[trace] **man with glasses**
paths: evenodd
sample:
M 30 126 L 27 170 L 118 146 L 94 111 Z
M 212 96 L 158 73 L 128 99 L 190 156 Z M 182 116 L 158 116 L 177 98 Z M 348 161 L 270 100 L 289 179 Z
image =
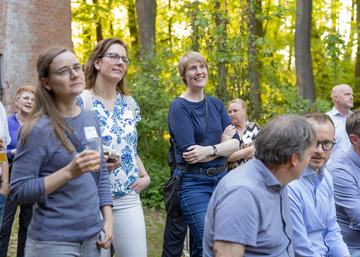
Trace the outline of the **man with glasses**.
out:
M 350 256 L 348 249 L 342 238 L 339 225 L 336 220 L 336 213 L 333 192 L 333 183 L 331 175 L 324 167 L 330 156 L 335 143 L 334 138 L 335 130 L 333 122 L 328 115 L 321 113 L 312 113 L 305 116 L 310 123 L 314 126 L 317 133 L 317 143 L 309 164 L 304 171 L 300 179 L 290 182 L 287 186 L 293 224 L 293 240 L 296 256 L 336 256 L 341 257 Z
M 339 223 L 344 240 L 348 247 L 352 257 L 356 257 L 360 256 L 360 176 L 360 110 L 359 108 L 349 115 L 346 121 L 346 131 L 351 143 L 350 149 L 331 163 L 328 168 L 333 178 L 334 186 L 334 194 L 338 223 Z
M 261 129 L 255 140 L 255 157 L 249 161 L 233 170 L 222 179 L 217 186 L 211 198 L 206 214 L 203 244 L 204 248 L 204 257 L 233 256 L 262 256 L 293 257 L 294 253 L 292 236 L 293 231 L 286 185 L 291 181 L 299 178 L 308 164 L 313 152 L 316 141 L 316 132 L 313 126 L 303 117 L 296 115 L 279 115 L 268 121 Z

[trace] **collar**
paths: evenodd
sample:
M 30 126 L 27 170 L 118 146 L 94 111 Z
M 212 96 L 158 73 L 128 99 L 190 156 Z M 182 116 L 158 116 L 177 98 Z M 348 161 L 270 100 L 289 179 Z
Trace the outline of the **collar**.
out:
M 343 117 L 347 117 L 348 115 L 352 113 L 352 112 L 353 111 L 349 110 L 347 115 L 345 116 L 344 116 L 337 110 L 335 106 L 334 106 L 332 110 L 331 111 L 332 115 L 336 116 L 340 116 L 339 115 Z
M 350 158 L 359 168 L 360 166 L 360 157 L 355 151 L 352 146 L 351 146 L 349 150 L 347 152 L 347 156 L 348 154 Z
M 261 160 L 255 157 L 253 158 L 256 165 L 256 167 L 260 174 L 260 180 L 262 180 L 266 186 L 273 188 L 275 191 L 280 192 L 280 191 L 282 188 L 281 184 L 273 174 L 266 166 Z
M 308 165 L 304 171 L 301 176 L 304 177 L 316 175 L 318 175 L 319 179 L 322 180 L 324 176 L 324 170 L 325 168 L 323 167 L 319 169 L 318 173 L 317 173 L 309 166 Z

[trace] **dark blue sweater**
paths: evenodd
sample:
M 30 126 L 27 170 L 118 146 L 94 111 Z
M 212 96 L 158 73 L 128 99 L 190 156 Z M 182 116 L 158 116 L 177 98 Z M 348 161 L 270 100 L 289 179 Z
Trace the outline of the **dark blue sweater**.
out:
M 174 145 L 176 163 L 187 164 L 182 154 L 192 145 L 199 145 L 205 133 L 206 124 L 205 113 L 205 99 L 199 102 L 192 102 L 180 97 L 176 97 L 169 108 L 168 122 L 170 137 L 171 135 Z M 232 123 L 230 118 L 222 101 L 214 97 L 207 96 L 208 102 L 208 127 L 206 137 L 202 145 L 202 146 L 219 145 L 222 133 L 226 127 Z M 195 163 L 196 166 L 204 168 L 216 167 L 224 165 L 226 161 L 226 157 L 219 157 L 211 161 L 203 163 Z M 237 132 L 233 138 L 240 140 Z

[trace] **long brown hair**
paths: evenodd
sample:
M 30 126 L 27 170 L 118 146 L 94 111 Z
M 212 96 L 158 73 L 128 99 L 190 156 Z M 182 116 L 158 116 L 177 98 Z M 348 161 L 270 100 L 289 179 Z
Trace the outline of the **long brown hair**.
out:
M 60 54 L 68 51 L 74 53 L 70 50 L 68 48 L 56 46 L 57 47 L 51 47 L 42 52 L 39 57 L 37 61 L 37 65 L 38 77 L 39 80 L 37 89 L 35 93 L 35 102 L 27 120 L 21 128 L 20 133 L 21 143 L 25 144 L 28 137 L 35 125 L 38 119 L 43 115 L 47 115 L 50 120 L 51 128 L 51 132 L 54 133 L 61 143 L 71 154 L 74 150 L 67 140 L 65 134 L 65 129 L 68 129 L 62 116 L 60 110 L 58 103 L 52 90 L 50 91 L 46 89 L 43 85 L 41 81 L 42 78 L 47 78 L 49 75 L 49 68 L 54 58 Z
M 95 60 L 105 54 L 105 53 L 110 46 L 114 44 L 118 44 L 124 47 L 127 55 L 128 55 L 128 47 L 121 39 L 113 38 L 106 38 L 108 39 L 104 39 L 97 43 L 89 57 L 85 65 L 85 73 L 86 89 L 90 89 L 94 87 L 96 82 L 97 74 L 97 70 L 94 66 Z M 122 79 L 117 83 L 116 90 L 122 94 L 124 95 L 128 95 L 131 93 L 130 92 L 125 82 L 125 77 L 127 72 L 127 68 Z

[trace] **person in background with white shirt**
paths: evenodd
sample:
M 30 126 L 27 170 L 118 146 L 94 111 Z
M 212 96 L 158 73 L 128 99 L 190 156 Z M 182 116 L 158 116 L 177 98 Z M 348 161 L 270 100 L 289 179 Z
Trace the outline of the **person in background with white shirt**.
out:
M 351 144 L 347 134 L 345 128 L 346 119 L 351 112 L 350 110 L 353 106 L 353 92 L 352 88 L 348 85 L 344 84 L 341 84 L 334 87 L 332 91 L 332 99 L 334 103 L 334 108 L 330 111 L 325 114 L 328 114 L 333 121 L 335 126 L 335 138 L 336 144 L 333 149 L 331 153 L 330 160 L 328 164 L 340 155 L 348 150 L 351 146 Z
M 1 226 L 6 198 L 8 196 L 10 188 L 9 179 L 9 175 L 8 173 L 9 169 L 8 162 L 4 163 L 6 164 L 0 164 L 0 226 Z M 8 130 L 8 126 L 6 113 L 4 107 L 0 101 L 0 133 L 0 148 L 3 148 L 5 143 L 3 139 L 4 138 L 6 138 L 6 144 L 10 143 L 11 139 Z

